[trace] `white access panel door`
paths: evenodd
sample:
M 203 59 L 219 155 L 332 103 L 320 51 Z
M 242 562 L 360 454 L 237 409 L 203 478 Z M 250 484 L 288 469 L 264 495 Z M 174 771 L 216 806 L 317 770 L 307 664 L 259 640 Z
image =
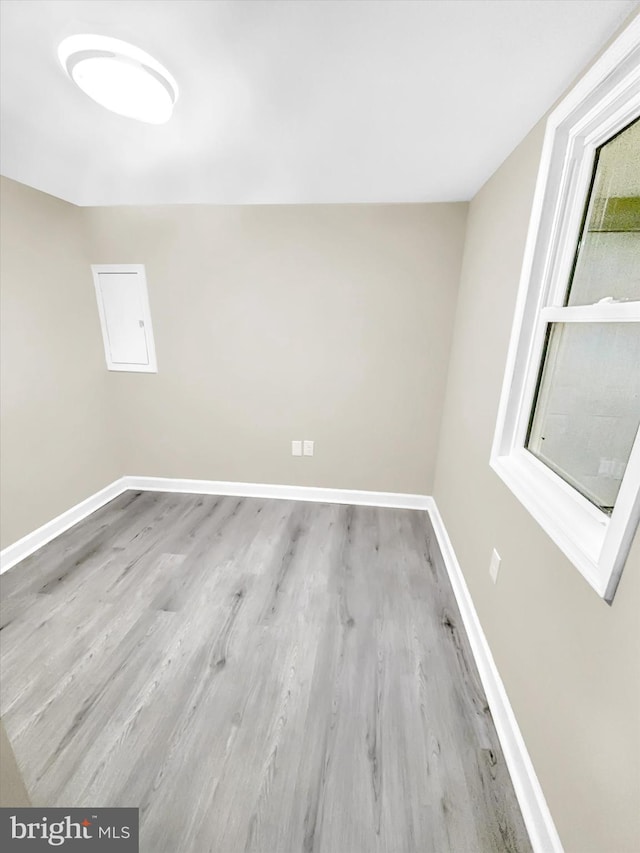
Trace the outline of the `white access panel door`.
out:
M 111 360 L 118 364 L 132 364 L 143 365 L 149 362 L 144 323 L 144 317 L 138 283 L 138 275 L 134 273 L 108 273 L 102 272 L 98 274 Z
M 108 369 L 118 371 L 149 372 L 157 371 L 145 273 L 143 265 L 93 265 L 92 269 L 104 342 L 105 353 Z

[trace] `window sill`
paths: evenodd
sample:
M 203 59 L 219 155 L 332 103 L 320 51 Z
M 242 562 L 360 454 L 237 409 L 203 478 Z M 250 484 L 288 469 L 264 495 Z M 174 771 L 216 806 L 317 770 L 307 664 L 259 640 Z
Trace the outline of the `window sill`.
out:
M 606 564 L 602 557 L 611 519 L 586 499 L 526 450 L 512 450 L 510 455 L 496 456 L 491 459 L 491 466 L 548 535 L 600 596 L 607 599 L 607 591 L 613 566 Z

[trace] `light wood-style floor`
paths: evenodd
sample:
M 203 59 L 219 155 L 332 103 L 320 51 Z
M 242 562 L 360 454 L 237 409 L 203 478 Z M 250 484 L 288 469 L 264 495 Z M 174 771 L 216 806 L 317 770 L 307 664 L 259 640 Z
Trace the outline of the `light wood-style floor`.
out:
M 478 675 L 426 512 L 242 498 L 127 492 L 2 576 L 1 712 L 34 805 L 140 807 L 142 853 L 449 853 L 531 851 Z

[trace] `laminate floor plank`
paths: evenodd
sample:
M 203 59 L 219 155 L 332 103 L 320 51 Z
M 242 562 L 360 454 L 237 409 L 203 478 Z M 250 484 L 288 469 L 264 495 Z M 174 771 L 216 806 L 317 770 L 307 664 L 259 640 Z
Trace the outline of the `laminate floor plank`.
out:
M 43 805 L 140 807 L 142 853 L 528 853 L 531 849 L 483 691 L 428 515 L 417 511 L 233 497 L 126 492 L 4 575 L 0 710 L 33 803 Z

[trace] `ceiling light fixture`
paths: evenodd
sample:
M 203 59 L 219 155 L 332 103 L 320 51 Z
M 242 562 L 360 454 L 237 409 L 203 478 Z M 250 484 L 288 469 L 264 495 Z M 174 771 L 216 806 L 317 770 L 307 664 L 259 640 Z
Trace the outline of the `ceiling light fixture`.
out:
M 114 38 L 96 35 L 81 34 L 68 37 L 59 44 L 58 53 L 61 64 L 69 76 L 85 94 L 104 107 L 120 115 L 153 124 L 162 124 L 170 119 L 178 94 L 178 87 L 174 79 L 165 68 L 148 54 L 134 46 Z

